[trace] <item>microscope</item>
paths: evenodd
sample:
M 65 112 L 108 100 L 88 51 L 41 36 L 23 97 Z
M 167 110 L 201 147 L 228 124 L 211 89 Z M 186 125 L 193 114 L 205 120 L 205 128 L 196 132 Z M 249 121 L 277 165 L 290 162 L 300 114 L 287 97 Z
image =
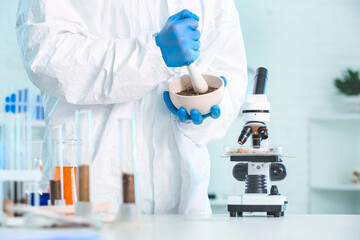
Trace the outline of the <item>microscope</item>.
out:
M 245 194 L 238 196 L 228 196 L 228 210 L 231 217 L 242 217 L 244 212 L 265 212 L 269 215 L 276 217 L 284 216 L 287 202 L 286 197 L 280 194 L 276 185 L 271 185 L 271 182 L 284 180 L 286 176 L 286 167 L 282 164 L 281 147 L 269 147 L 268 142 L 268 130 L 266 124 L 270 122 L 270 104 L 265 93 L 268 72 L 266 68 L 260 67 L 255 72 L 253 94 L 248 95 L 242 111 L 245 124 L 238 139 L 239 145 L 244 145 L 247 140 L 252 136 L 252 147 L 246 147 L 242 146 L 234 149 L 225 148 L 225 154 L 230 157 L 230 161 L 238 163 L 233 167 L 233 175 L 236 180 L 241 181 L 245 181 Z

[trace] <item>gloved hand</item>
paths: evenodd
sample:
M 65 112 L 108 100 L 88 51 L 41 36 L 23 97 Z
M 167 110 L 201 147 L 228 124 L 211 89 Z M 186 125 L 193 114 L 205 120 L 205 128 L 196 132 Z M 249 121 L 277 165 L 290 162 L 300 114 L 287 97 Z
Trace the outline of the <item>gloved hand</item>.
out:
M 186 9 L 170 17 L 167 21 L 165 25 L 155 38 L 157 46 L 160 47 L 163 59 L 168 67 L 179 67 L 189 65 L 196 60 L 199 56 L 200 40 L 199 42 L 200 33 L 197 29 L 198 25 L 199 17 Z
M 186 112 L 185 108 L 181 108 L 177 109 L 173 104 L 171 101 L 168 91 L 164 91 L 163 96 L 164 101 L 169 110 L 174 114 L 178 116 L 179 120 L 183 122 L 187 120 L 192 120 L 193 124 L 200 125 L 203 121 L 203 120 L 209 117 L 210 116 L 214 119 L 216 119 L 220 117 L 221 113 L 220 107 L 217 105 L 212 106 L 211 111 L 210 113 L 203 115 L 197 110 L 195 109 L 191 110 L 190 115 Z M 221 76 L 221 77 L 224 81 L 224 84 L 226 88 L 227 82 L 227 81 L 225 77 Z

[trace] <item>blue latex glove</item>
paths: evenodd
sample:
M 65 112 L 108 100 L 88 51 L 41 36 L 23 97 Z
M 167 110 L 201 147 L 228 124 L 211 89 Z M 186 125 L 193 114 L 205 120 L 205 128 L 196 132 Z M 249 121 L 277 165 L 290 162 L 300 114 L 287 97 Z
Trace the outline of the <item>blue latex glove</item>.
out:
M 214 105 L 211 109 L 211 112 L 207 114 L 203 115 L 197 110 L 193 109 L 190 113 L 190 116 L 183 107 L 178 109 L 172 104 L 168 91 L 164 91 L 163 96 L 164 101 L 169 110 L 174 114 L 178 116 L 179 120 L 183 122 L 191 119 L 194 124 L 199 125 L 203 122 L 203 120 L 209 117 L 210 116 L 214 119 L 216 119 L 220 117 L 221 113 L 220 107 L 218 105 Z M 221 76 L 221 77 L 224 81 L 224 84 L 226 88 L 227 82 L 227 81 L 225 77 Z
M 199 56 L 200 40 L 199 42 L 200 33 L 197 29 L 198 25 L 199 17 L 186 9 L 170 17 L 167 21 L 165 25 L 155 38 L 157 46 L 160 47 L 163 59 L 168 67 L 179 67 L 189 65 L 196 60 Z

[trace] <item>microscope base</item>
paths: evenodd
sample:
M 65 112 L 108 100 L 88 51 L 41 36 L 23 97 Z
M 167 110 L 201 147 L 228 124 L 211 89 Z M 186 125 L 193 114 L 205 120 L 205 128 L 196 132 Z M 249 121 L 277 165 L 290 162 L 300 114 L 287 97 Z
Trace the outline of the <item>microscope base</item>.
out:
M 244 212 L 265 212 L 269 215 L 276 217 L 284 216 L 284 212 L 286 209 L 286 203 L 287 205 L 286 197 L 281 195 L 256 194 L 247 194 L 239 196 L 232 196 L 228 197 L 228 210 L 231 217 L 242 217 Z

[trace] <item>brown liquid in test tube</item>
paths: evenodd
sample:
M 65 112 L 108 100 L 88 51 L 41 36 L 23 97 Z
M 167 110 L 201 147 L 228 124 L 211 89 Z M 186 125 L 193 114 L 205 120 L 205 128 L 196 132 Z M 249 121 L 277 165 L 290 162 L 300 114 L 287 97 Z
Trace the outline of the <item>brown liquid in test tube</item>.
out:
M 61 182 L 60 180 L 54 181 L 56 180 L 50 180 L 50 193 L 51 201 L 51 205 L 55 205 L 55 200 L 60 200 L 61 198 Z
M 18 197 L 18 189 L 19 185 L 18 182 L 15 181 L 13 184 L 14 184 L 14 204 L 17 204 L 19 202 L 18 199 L 19 195 Z
M 134 180 L 134 176 L 133 174 L 129 174 L 123 173 L 122 177 L 123 189 L 123 198 L 124 203 L 135 203 L 135 189 Z
M 64 195 L 63 197 L 66 202 L 66 205 L 70 205 L 74 204 L 73 199 L 74 198 L 73 193 L 76 192 L 77 178 L 76 167 L 72 166 L 64 166 L 63 169 L 63 191 Z M 60 180 L 60 167 L 56 167 L 55 170 L 55 175 L 54 180 Z
M 14 184 L 14 204 L 23 204 L 27 205 L 28 203 L 28 202 L 27 198 L 23 197 L 23 184 L 24 183 L 15 181 Z M 23 216 L 23 213 L 21 213 L 15 212 L 14 216 L 17 217 Z M 20 191 L 20 197 L 18 194 Z
M 90 178 L 89 171 L 89 165 L 81 165 L 79 168 L 79 201 L 84 202 L 90 202 L 90 191 L 89 176 Z

